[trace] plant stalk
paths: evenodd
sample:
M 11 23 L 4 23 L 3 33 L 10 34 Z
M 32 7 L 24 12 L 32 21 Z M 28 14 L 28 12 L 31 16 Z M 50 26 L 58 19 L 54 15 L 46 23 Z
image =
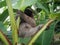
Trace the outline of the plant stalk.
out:
M 17 27 L 14 17 L 14 13 L 13 12 L 11 0 L 6 0 L 7 6 L 8 6 L 8 10 L 10 18 L 12 30 L 12 34 L 13 40 L 13 45 L 17 45 L 18 41 L 18 36 L 17 31 Z

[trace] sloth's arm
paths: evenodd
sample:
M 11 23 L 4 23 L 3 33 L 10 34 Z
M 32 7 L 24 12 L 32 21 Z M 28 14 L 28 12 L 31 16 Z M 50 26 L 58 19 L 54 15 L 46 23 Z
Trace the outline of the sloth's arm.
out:
M 20 27 L 18 31 L 19 33 L 19 37 L 23 37 L 21 38 L 26 37 L 30 37 L 34 35 L 36 34 L 34 33 L 36 33 L 42 28 L 43 24 L 41 24 L 35 27 L 30 27 L 32 26 L 26 23 L 24 23 L 20 25 Z

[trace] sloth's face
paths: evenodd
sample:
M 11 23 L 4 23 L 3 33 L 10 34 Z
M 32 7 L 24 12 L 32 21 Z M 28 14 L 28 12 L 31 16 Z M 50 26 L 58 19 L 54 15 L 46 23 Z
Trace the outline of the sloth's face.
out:
M 26 8 L 28 9 L 25 9 L 24 13 L 28 16 L 31 17 L 33 17 L 33 13 L 31 9 L 30 8 Z

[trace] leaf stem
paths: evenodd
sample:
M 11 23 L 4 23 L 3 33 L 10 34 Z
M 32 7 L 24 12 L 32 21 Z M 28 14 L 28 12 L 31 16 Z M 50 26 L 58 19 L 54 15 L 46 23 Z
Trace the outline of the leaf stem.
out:
M 8 10 L 10 18 L 12 30 L 12 34 L 13 40 L 13 45 L 17 45 L 18 41 L 18 36 L 17 31 L 17 27 L 14 17 L 14 13 L 13 12 L 11 0 L 6 0 L 7 6 L 8 6 Z

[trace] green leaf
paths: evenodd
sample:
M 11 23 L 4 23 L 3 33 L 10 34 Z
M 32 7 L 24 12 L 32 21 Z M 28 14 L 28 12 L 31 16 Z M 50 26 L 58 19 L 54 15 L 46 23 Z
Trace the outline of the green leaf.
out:
M 18 9 L 23 11 L 27 6 L 30 6 L 36 3 L 38 1 L 36 0 L 18 0 L 17 2 L 13 7 L 13 8 Z
M 5 10 L 0 16 L 0 21 L 3 21 L 7 18 L 8 14 L 8 10 Z
M 39 13 L 40 17 L 40 20 L 45 20 L 45 16 L 46 16 L 45 12 L 43 10 Z
M 1 14 L 0 15 L 0 21 L 2 21 L 2 22 L 7 18 L 9 14 L 8 13 L 8 9 L 7 9 Z M 18 10 L 14 9 L 12 10 L 15 12 Z
M 37 0 L 44 3 L 46 3 L 51 2 L 53 0 Z
M 53 23 L 48 30 L 44 31 L 41 35 L 36 41 L 34 44 L 35 45 L 50 45 L 53 37 L 55 25 L 57 23 Z
M 53 0 L 56 2 L 60 2 L 60 0 Z
M 4 0 L 5 1 L 1 1 L 0 4 L 0 8 L 6 6 L 6 1 Z
M 53 13 L 49 15 L 50 20 L 51 19 L 55 19 L 60 20 L 60 13 Z
M 41 8 L 42 9 L 47 13 L 49 13 L 49 11 L 48 4 L 40 2 L 37 2 L 36 4 L 37 8 Z
M 0 22 L 0 29 L 4 32 L 2 33 L 7 34 L 7 31 L 3 24 L 3 22 Z
M 30 41 L 31 37 L 27 38 L 19 38 L 19 42 L 22 43 L 24 43 L 26 45 L 28 45 L 26 44 Z

